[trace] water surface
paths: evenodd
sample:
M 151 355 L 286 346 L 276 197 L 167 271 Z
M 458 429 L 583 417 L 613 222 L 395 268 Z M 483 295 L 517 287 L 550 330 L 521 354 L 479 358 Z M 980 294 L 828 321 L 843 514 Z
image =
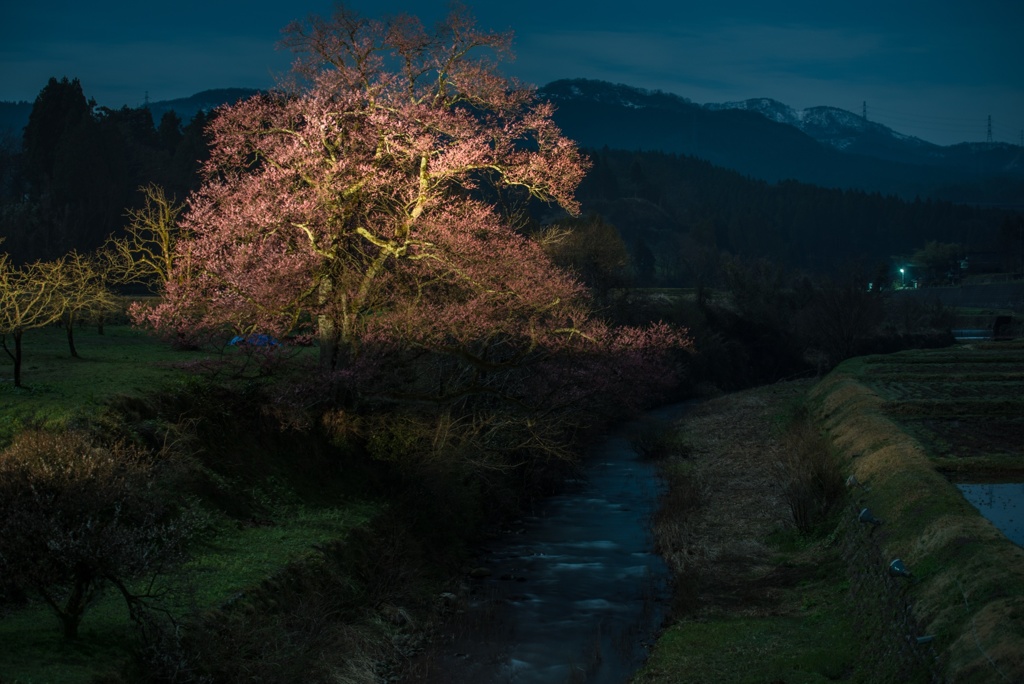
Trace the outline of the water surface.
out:
M 982 515 L 988 519 L 1005 535 L 1017 545 L 1024 546 L 1024 483 L 993 483 L 971 484 L 961 483 L 956 485 L 969 502 L 977 508 Z
M 670 571 L 654 550 L 650 527 L 662 488 L 655 464 L 640 459 L 626 436 L 636 423 L 609 437 L 587 456 L 583 477 L 569 483 L 566 492 L 542 501 L 531 515 L 521 519 L 489 546 L 478 561 L 491 575 L 475 582 L 474 598 L 462 618 L 463 629 L 452 638 L 431 668 L 435 674 L 416 681 L 536 684 L 583 682 L 590 684 L 622 684 L 642 665 L 662 623 L 670 595 Z M 677 405 L 649 414 L 645 426 L 654 418 L 664 422 L 682 413 L 686 405 Z

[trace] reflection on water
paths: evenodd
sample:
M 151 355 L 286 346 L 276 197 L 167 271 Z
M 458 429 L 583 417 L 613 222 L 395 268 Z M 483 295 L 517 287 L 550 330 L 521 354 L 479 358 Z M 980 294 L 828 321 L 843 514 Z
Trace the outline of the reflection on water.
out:
M 1024 546 L 1024 483 L 990 484 L 961 484 L 957 485 L 967 500 L 973 505 L 1005 535 L 1018 546 Z

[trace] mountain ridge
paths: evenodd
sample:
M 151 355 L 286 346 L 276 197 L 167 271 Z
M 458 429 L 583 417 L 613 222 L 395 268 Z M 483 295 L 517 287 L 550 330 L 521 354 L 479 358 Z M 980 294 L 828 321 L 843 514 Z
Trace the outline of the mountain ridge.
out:
M 962 202 L 1024 207 L 1024 155 L 1021 147 L 1004 143 L 963 143 L 944 147 L 901 133 L 846 110 L 821 106 L 798 111 L 772 98 L 757 98 L 740 102 L 699 104 L 679 95 L 587 79 L 561 79 L 539 89 L 540 96 L 556 104 L 555 118 L 565 133 L 585 147 L 661 151 L 694 156 L 770 182 L 790 179 L 825 186 L 894 194 L 910 199 L 918 196 Z
M 795 180 L 819 185 L 893 194 L 906 198 L 929 197 L 959 202 L 1024 207 L 1024 152 L 1021 147 L 1004 143 L 962 143 L 945 147 L 897 131 L 852 112 L 831 106 L 817 106 L 798 110 L 770 97 L 731 102 L 699 104 L 681 95 L 598 80 L 577 78 L 556 80 L 538 89 L 539 96 L 556 104 L 555 120 L 566 134 L 584 147 L 659 151 L 693 156 L 768 182 Z M 201 91 L 189 97 L 146 103 L 156 124 L 167 111 L 172 111 L 187 124 L 200 109 L 205 112 L 260 92 L 254 89 L 226 88 Z M 0 132 L 17 140 L 32 108 L 29 103 L 0 103 Z

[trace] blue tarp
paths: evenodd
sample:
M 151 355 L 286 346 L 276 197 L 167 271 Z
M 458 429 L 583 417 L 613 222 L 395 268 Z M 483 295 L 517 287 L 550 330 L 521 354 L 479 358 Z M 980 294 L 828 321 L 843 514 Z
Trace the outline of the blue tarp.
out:
M 263 347 L 272 346 L 278 346 L 279 342 L 274 338 L 265 334 L 251 334 L 247 336 L 236 336 L 231 339 L 229 345 L 239 345 Z

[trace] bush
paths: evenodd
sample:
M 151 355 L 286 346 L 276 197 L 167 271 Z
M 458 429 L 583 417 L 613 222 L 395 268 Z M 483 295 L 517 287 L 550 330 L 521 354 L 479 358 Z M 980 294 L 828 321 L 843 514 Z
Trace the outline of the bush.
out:
M 803 534 L 811 534 L 819 530 L 822 524 L 827 521 L 845 495 L 845 481 L 840 463 L 830 451 L 828 443 L 814 428 L 805 417 L 797 417 L 789 427 L 782 443 L 783 454 L 777 464 L 782 487 L 783 498 L 790 509 L 795 527 Z
M 0 574 L 8 585 L 39 594 L 59 619 L 65 638 L 74 638 L 85 611 L 106 585 L 113 585 L 124 596 L 134 617 L 144 598 L 132 592 L 126 583 L 132 578 L 156 572 L 177 557 L 191 528 L 191 517 L 182 515 L 160 497 L 157 475 L 166 460 L 120 442 L 108 448 L 95 447 L 83 433 L 24 432 L 0 456 Z

